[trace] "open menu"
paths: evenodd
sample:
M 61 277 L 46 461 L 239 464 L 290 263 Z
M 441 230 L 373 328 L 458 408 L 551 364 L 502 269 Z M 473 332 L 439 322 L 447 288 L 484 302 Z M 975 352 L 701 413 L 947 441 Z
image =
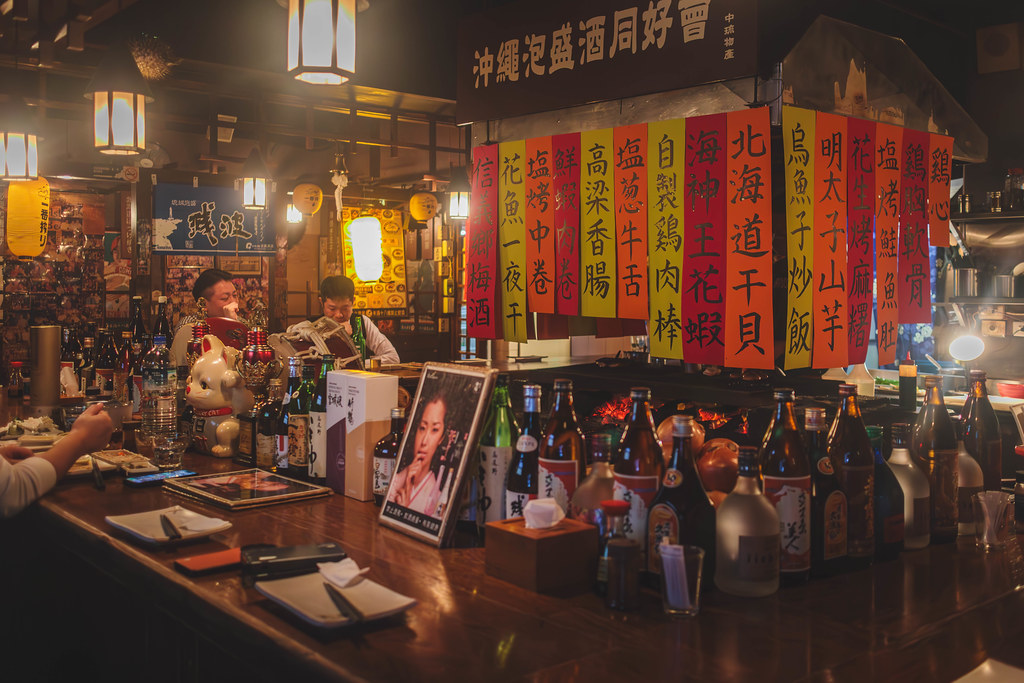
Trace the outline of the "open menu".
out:
M 241 509 L 329 495 L 333 492 L 327 487 L 299 481 L 259 469 L 249 469 L 235 472 L 168 479 L 164 484 L 164 489 L 230 509 Z

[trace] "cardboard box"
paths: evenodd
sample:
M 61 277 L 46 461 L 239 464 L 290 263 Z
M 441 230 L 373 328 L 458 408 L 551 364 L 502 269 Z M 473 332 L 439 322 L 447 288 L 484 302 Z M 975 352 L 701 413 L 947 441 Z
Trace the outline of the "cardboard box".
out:
M 398 378 L 392 375 L 352 370 L 328 372 L 327 436 L 328 440 L 328 483 L 334 490 L 357 500 L 365 501 L 373 498 L 373 451 L 376 443 L 390 432 L 390 411 L 398 402 Z
M 595 526 L 567 518 L 548 529 L 526 529 L 524 518 L 519 517 L 486 524 L 485 566 L 487 574 L 535 592 L 567 596 L 592 591 L 596 578 L 598 547 L 598 531 Z

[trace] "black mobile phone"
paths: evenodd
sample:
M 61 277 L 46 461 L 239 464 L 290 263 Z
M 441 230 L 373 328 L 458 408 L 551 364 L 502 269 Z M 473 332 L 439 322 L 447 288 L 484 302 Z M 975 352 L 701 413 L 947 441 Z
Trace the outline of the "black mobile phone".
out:
M 168 479 L 197 475 L 196 472 L 189 470 L 174 470 L 168 471 L 134 477 L 127 477 L 125 480 L 125 485 L 135 487 L 156 486 Z
M 332 562 L 344 559 L 348 556 L 337 543 L 326 542 L 318 544 L 311 544 L 282 547 L 262 547 L 244 548 L 241 553 L 243 581 L 249 585 L 254 581 L 275 578 L 282 578 L 316 571 L 318 562 Z

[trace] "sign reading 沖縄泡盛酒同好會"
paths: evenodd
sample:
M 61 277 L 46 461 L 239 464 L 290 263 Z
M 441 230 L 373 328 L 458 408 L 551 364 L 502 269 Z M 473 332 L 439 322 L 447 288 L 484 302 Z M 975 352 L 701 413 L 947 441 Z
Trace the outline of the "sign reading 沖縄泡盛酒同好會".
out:
M 275 252 L 274 234 L 266 218 L 266 210 L 243 210 L 240 192 L 228 187 L 196 187 L 178 184 L 159 184 L 154 188 L 153 203 L 153 251 L 168 254 L 225 253 L 266 254 Z

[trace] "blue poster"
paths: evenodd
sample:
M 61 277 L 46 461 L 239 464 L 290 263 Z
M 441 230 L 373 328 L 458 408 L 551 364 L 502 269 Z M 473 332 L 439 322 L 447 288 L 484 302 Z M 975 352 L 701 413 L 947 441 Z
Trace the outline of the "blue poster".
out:
M 275 235 L 267 220 L 268 212 L 264 210 L 243 210 L 240 191 L 227 187 L 196 187 L 178 184 L 159 184 L 154 187 L 153 204 L 153 251 L 168 254 L 224 253 L 270 254 L 275 252 Z

